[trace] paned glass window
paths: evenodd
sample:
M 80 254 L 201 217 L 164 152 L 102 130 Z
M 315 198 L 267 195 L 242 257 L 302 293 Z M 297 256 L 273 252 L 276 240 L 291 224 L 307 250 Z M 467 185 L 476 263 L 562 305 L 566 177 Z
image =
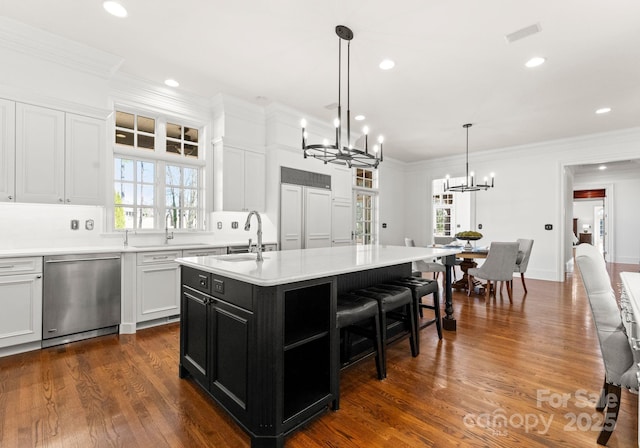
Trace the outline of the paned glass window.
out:
M 115 157 L 114 162 L 115 185 L 114 198 L 114 228 L 119 229 L 153 229 L 155 225 L 155 162 Z
M 182 155 L 186 157 L 198 158 L 198 139 L 199 133 L 198 129 L 171 123 L 167 123 L 166 152 L 171 154 Z
M 115 118 L 114 175 L 114 193 L 113 224 L 115 230 L 134 229 L 163 229 L 168 226 L 174 229 L 201 229 L 204 224 L 202 209 L 203 205 L 200 192 L 204 163 L 200 158 L 199 148 L 201 133 L 199 129 L 161 116 L 153 116 L 126 111 L 116 111 Z
M 176 165 L 166 165 L 165 193 L 165 207 L 171 218 L 169 221 L 174 229 L 192 229 L 197 228 L 199 203 L 198 196 L 198 169 L 178 166 Z
M 155 119 L 131 113 L 116 111 L 115 136 L 115 141 L 117 144 L 137 148 L 155 150 L 155 133 L 156 121 Z

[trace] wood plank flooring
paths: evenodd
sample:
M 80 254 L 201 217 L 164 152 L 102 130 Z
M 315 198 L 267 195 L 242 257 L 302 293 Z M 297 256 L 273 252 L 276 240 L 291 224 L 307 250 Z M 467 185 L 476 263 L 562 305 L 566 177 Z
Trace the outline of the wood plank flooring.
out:
M 514 279 L 514 303 L 510 304 L 506 295 L 485 302 L 484 297 L 454 293 L 454 309 L 458 324 L 457 332 L 444 332 L 444 340 L 438 341 L 433 325 L 421 331 L 421 356 L 412 359 L 406 338 L 388 349 L 388 379 L 378 382 L 372 357 L 341 372 L 341 410 L 329 411 L 286 439 L 287 448 L 349 447 L 595 447 L 602 417 L 593 408 L 603 380 L 604 371 L 589 306 L 579 275 L 569 275 L 564 283 L 527 280 L 529 292 L 525 298 L 519 279 Z M 178 379 L 179 324 L 172 324 L 140 331 L 135 335 L 113 335 L 0 359 L 0 447 L 197 447 L 242 448 L 251 446 L 249 439 L 230 417 L 190 381 Z M 612 448 L 637 446 L 637 396 L 624 391 L 619 420 L 608 446 Z M 609 265 L 615 283 L 621 270 L 638 271 L 638 265 Z

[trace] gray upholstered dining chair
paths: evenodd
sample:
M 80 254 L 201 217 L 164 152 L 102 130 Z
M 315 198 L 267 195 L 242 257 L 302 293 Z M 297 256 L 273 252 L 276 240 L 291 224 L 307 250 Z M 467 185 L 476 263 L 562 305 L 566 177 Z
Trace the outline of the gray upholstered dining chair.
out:
M 412 262 L 412 272 L 429 272 L 433 273 L 434 278 L 437 278 L 437 274 L 441 272 L 445 272 L 445 266 L 442 264 L 434 261 L 420 260 Z M 415 247 L 414 239 L 409 238 L 405 238 L 405 246 L 410 247 Z
M 601 411 L 606 409 L 603 421 L 604 425 L 597 440 L 598 444 L 605 445 L 614 429 L 620 405 L 621 393 L 621 387 L 625 387 L 634 393 L 638 392 L 638 356 L 631 346 L 625 330 L 621 315 L 606 267 L 604 259 L 596 247 L 589 244 L 581 244 L 577 246 L 575 258 L 581 274 L 592 312 L 605 369 L 605 378 L 599 401 L 596 406 L 596 410 Z
M 492 242 L 485 262 L 480 267 L 468 269 L 468 296 L 473 291 L 474 281 L 475 277 L 487 280 L 485 296 L 489 299 L 492 289 L 494 293 L 498 290 L 495 283 L 492 288 L 492 282 L 506 282 L 508 295 L 510 302 L 512 302 L 512 290 L 511 283 L 513 276 L 513 271 L 517 256 L 519 244 L 516 242 Z
M 535 240 L 529 239 L 518 239 L 519 248 L 518 253 L 513 271 L 515 273 L 520 273 L 522 282 L 523 288 L 526 294 L 528 292 L 525 281 L 524 274 L 526 272 L 534 241 Z M 502 284 L 501 285 L 501 292 L 502 290 Z M 513 283 L 511 280 L 511 286 Z
M 528 292 L 526 287 L 524 275 L 527 269 L 529 260 L 531 253 L 534 240 L 530 239 L 518 239 L 519 249 L 518 256 L 516 260 L 516 264 L 514 270 L 515 273 L 520 273 L 522 282 L 523 288 L 526 294 Z

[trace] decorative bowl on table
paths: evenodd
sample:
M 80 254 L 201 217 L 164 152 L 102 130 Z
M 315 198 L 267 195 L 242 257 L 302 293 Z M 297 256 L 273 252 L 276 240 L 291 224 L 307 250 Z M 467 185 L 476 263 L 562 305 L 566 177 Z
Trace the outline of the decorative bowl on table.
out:
M 475 241 L 480 239 L 484 236 L 480 233 L 475 231 L 465 231 L 461 232 L 455 233 L 455 237 L 460 240 L 466 240 L 467 242 L 464 247 L 464 250 L 471 251 L 473 248 L 470 243 L 470 241 Z

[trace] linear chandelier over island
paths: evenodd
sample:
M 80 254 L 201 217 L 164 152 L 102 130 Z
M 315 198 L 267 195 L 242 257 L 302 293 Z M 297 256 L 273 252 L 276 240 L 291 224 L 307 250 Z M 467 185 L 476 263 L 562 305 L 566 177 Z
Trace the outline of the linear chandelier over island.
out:
M 353 38 L 353 33 L 347 26 L 337 25 L 335 31 L 339 38 L 338 113 L 338 117 L 334 120 L 335 132 L 335 143 L 331 143 L 325 138 L 322 144 L 308 144 L 306 127 L 307 123 L 305 119 L 301 120 L 302 132 L 302 147 L 304 158 L 311 157 L 321 160 L 325 163 L 332 163 L 360 168 L 377 168 L 379 163 L 383 161 L 383 136 L 378 136 L 378 144 L 374 145 L 370 154 L 368 146 L 368 128 L 364 126 L 363 131 L 365 139 L 365 150 L 355 148 L 351 142 L 351 127 L 349 94 L 350 90 L 350 42 Z M 342 143 L 341 88 L 342 66 L 342 40 L 347 40 L 347 102 L 346 125 L 346 147 Z

